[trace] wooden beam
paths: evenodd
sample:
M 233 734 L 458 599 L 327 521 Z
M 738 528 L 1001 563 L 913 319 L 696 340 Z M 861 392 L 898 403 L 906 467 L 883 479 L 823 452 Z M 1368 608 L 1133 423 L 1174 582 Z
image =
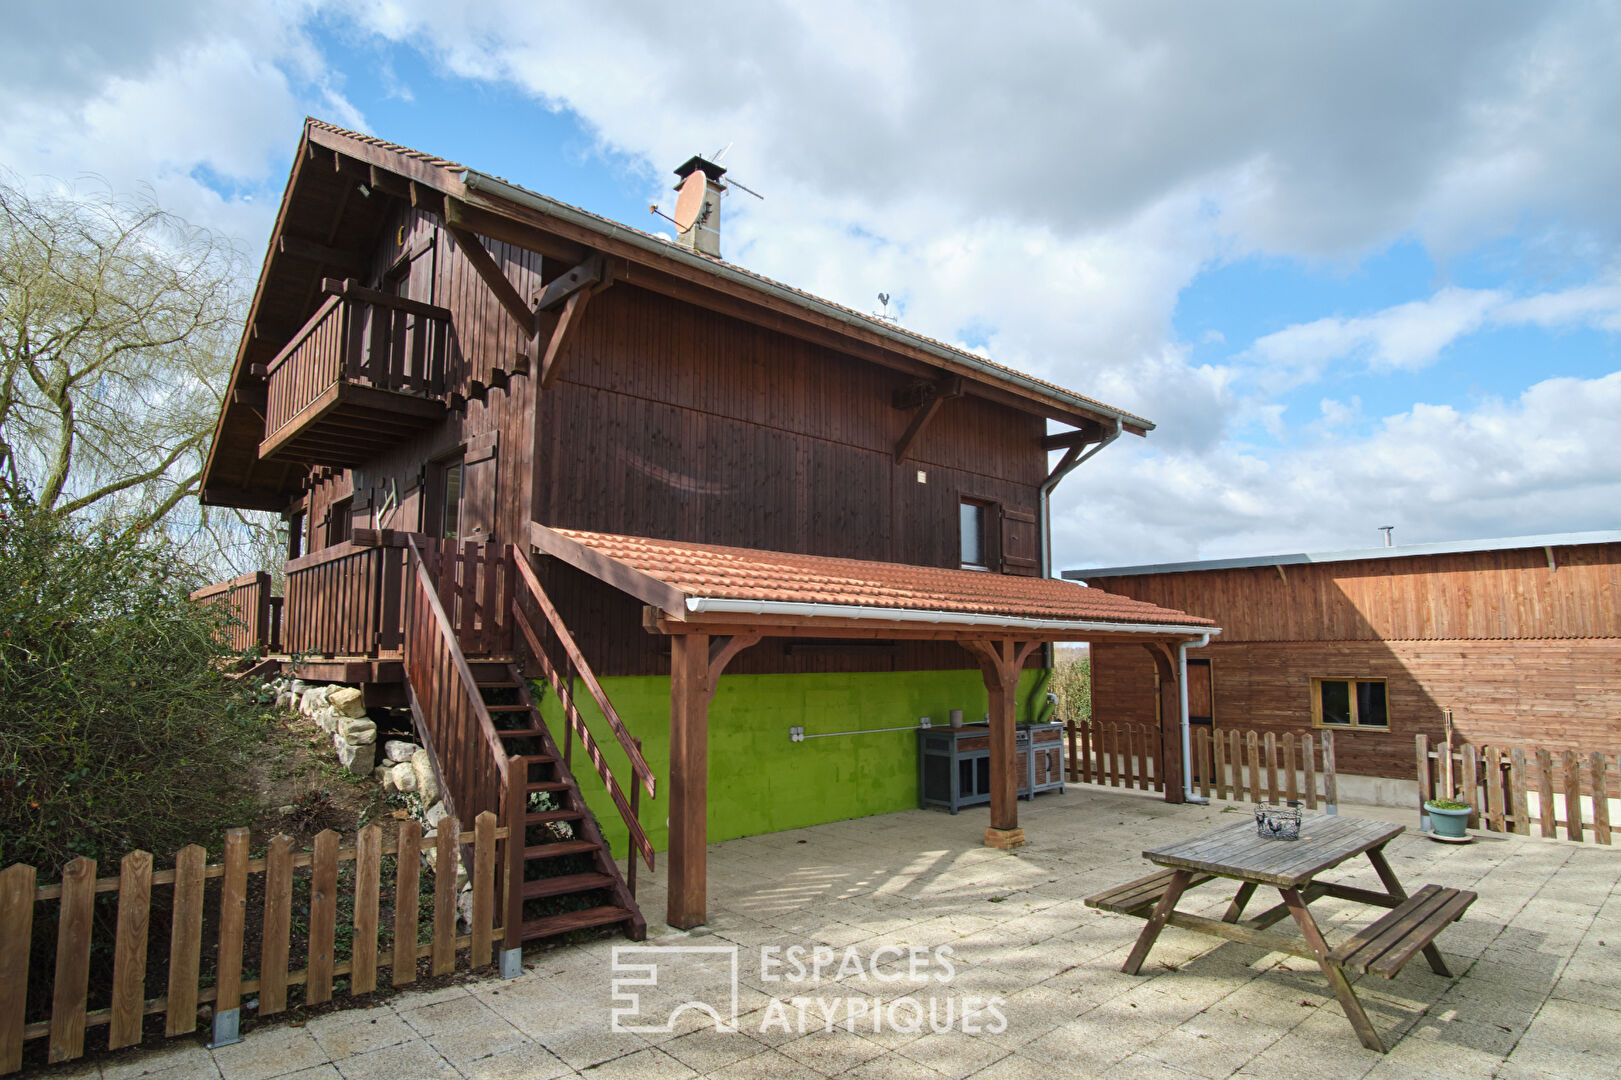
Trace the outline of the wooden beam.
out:
M 586 288 L 569 295 L 548 340 L 543 356 L 538 365 L 540 389 L 551 389 L 561 372 L 561 362 L 574 331 L 578 326 L 593 290 Z
M 671 691 L 667 913 L 666 922 L 677 929 L 690 929 L 706 922 L 707 764 L 708 698 L 704 691 L 709 669 L 708 638 L 703 635 L 685 635 L 672 640 Z
M 369 185 L 373 190 L 403 201 L 408 201 L 410 196 L 409 181 L 381 168 L 375 164 L 368 167 Z
M 711 638 L 705 692 L 707 700 L 712 702 L 715 693 L 718 688 L 718 679 L 732 659 L 740 652 L 756 644 L 763 638 L 760 633 L 744 633 L 735 635 Z
M 922 388 L 922 396 L 916 407 L 917 411 L 895 447 L 894 459 L 897 464 L 903 462 L 916 440 L 947 399 L 961 396 L 963 392 L 962 376 L 948 375 Z M 908 407 L 900 402 L 913 400 L 919 387 L 915 385 L 896 392 L 894 400 L 898 408 Z
M 990 736 L 990 826 L 986 831 L 986 845 L 1006 849 L 1024 843 L 1022 831 L 1018 829 L 1017 806 L 1018 785 L 1016 739 L 1018 681 L 1022 666 L 1038 645 L 1035 641 L 964 639 L 961 644 L 978 660 L 989 697 Z
M 598 253 L 593 255 L 550 282 L 535 293 L 535 306 L 537 310 L 544 311 L 554 308 L 579 291 L 591 289 L 604 281 L 607 274 L 606 258 Z
M 340 249 L 303 237 L 283 234 L 277 241 L 278 252 L 285 256 L 313 264 L 320 268 L 341 271 L 341 277 L 362 278 L 368 274 L 364 261 L 351 252 Z
M 1086 423 L 1075 430 L 1046 435 L 1041 440 L 1041 449 L 1047 451 L 1069 449 L 1078 445 L 1082 446 L 1100 441 L 1104 434 L 1100 425 Z
M 455 200 L 447 200 L 446 227 L 486 285 L 525 335 L 533 335 L 536 327 L 535 313 L 528 306 L 518 291 L 507 278 L 477 235 L 454 222 L 455 217 L 454 208 L 459 205 Z
M 667 617 L 671 615 L 678 617 L 685 613 L 686 594 L 661 580 L 627 566 L 536 522 L 530 522 L 529 543 L 534 549 L 557 558 L 620 591 L 640 599 Z
M 1059 461 L 1054 466 L 1047 476 L 1047 483 L 1051 483 L 1054 479 L 1071 468 L 1084 449 L 1086 444 L 1077 443 L 1068 448 Z

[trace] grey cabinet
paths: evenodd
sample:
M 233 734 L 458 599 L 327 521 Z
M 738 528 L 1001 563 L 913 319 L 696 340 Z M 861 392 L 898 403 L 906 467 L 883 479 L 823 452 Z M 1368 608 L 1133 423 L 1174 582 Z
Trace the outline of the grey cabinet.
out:
M 976 724 L 954 729 L 950 727 L 919 729 L 918 738 L 920 806 L 944 806 L 954 814 L 961 808 L 990 802 L 990 741 L 988 725 Z M 1019 724 L 1016 733 L 1016 768 L 1019 778 L 1018 795 L 1028 798 L 1039 792 L 1064 789 L 1062 724 Z

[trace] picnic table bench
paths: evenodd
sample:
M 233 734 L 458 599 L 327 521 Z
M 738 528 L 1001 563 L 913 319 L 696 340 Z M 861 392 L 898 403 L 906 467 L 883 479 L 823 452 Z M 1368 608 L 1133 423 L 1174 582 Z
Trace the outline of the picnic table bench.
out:
M 1221 828 L 1198 838 L 1142 853 L 1152 862 L 1168 868 L 1086 898 L 1089 907 L 1148 920 L 1121 970 L 1136 975 L 1162 929 L 1169 925 L 1316 961 L 1364 1046 L 1381 1053 L 1387 1050 L 1348 981 L 1347 970 L 1391 979 L 1421 951 L 1434 972 L 1448 978 L 1451 974 L 1434 942 L 1444 928 L 1459 919 L 1476 898 L 1476 893 L 1428 884 L 1409 898 L 1383 854 L 1383 847 L 1405 830 L 1402 825 L 1333 817 L 1312 817 L 1303 822 L 1299 841 L 1263 840 L 1249 821 Z M 1386 914 L 1338 946 L 1330 949 L 1307 905 L 1325 895 L 1391 909 Z M 1175 910 L 1182 893 L 1218 878 L 1237 880 L 1240 888 L 1220 920 Z M 1386 889 L 1382 892 L 1317 879 L 1318 875 L 1364 853 Z M 1260 886 L 1277 888 L 1282 902 L 1249 919 L 1241 916 Z M 1285 918 L 1294 919 L 1304 941 L 1265 930 Z

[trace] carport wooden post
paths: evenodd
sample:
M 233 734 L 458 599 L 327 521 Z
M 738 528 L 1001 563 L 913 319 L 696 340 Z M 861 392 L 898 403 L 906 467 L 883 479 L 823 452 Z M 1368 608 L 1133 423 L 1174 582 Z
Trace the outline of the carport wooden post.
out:
M 706 918 L 707 768 L 707 725 L 708 697 L 706 690 L 708 636 L 700 633 L 671 636 L 671 701 L 667 910 L 667 924 L 684 930 L 702 924 Z
M 978 660 L 989 697 L 990 826 L 985 830 L 985 845 L 1004 849 L 1016 847 L 1024 843 L 1023 831 L 1018 826 L 1017 794 L 1018 790 L 1016 739 L 1017 688 L 1022 666 L 1040 642 L 990 641 L 982 639 L 968 639 L 961 642 Z
M 706 890 L 708 711 L 722 672 L 736 654 L 761 640 L 761 633 L 745 631 L 712 637 L 702 632 L 673 634 L 671 638 L 671 734 L 667 924 L 680 929 L 690 929 L 706 922 Z
M 1159 697 L 1158 708 L 1161 732 L 1160 762 L 1163 768 L 1164 800 L 1170 803 L 1185 803 L 1182 762 L 1181 719 L 1181 692 L 1176 652 L 1174 646 L 1161 641 L 1143 643 L 1154 661 L 1158 678 Z

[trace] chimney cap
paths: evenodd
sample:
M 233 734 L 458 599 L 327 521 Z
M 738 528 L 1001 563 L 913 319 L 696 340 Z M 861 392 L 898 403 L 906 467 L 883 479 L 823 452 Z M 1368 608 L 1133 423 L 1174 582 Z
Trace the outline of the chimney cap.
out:
M 717 183 L 727 170 L 723 167 L 698 155 L 694 156 L 673 171 L 682 181 L 693 172 L 701 169 L 709 181 Z

